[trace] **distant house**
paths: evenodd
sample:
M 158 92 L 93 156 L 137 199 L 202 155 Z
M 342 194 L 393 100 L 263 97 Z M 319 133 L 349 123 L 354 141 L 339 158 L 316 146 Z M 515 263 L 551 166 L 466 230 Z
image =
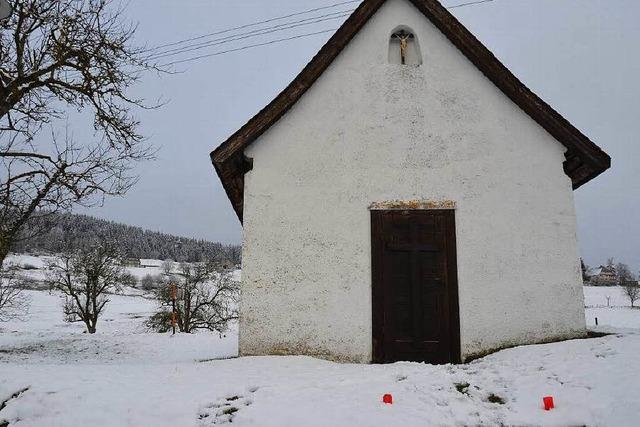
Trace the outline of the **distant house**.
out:
M 459 362 L 507 346 L 586 336 L 573 191 L 610 168 L 610 157 L 521 82 L 437 0 L 364 0 L 293 82 L 265 108 L 211 153 L 211 159 L 244 230 L 239 345 L 241 355 L 304 354 L 341 361 L 366 362 L 423 361 L 431 363 Z
M 616 270 L 614 266 L 600 266 L 594 271 L 590 281 L 592 285 L 599 286 L 613 286 L 618 284 L 618 279 Z
M 140 267 L 145 268 L 149 268 L 153 267 L 154 268 L 158 268 L 162 266 L 163 262 L 162 260 L 150 259 L 140 259 Z
M 139 259 L 129 258 L 127 259 L 122 260 L 121 265 L 125 267 L 140 267 L 140 261 Z

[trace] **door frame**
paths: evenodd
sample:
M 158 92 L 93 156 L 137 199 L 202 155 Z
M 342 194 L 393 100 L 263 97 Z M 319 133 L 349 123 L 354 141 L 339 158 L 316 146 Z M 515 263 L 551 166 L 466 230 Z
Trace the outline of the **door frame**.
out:
M 384 242 L 382 238 L 382 219 L 385 213 L 393 211 L 421 211 L 438 213 L 444 215 L 446 222 L 446 254 L 449 283 L 447 283 L 449 294 L 450 347 L 451 363 L 461 363 L 460 325 L 457 268 L 457 258 L 455 220 L 455 209 L 450 209 L 372 209 L 370 214 L 371 222 L 371 251 L 372 293 L 372 363 L 387 363 L 384 352 L 384 284 L 383 280 L 384 250 Z

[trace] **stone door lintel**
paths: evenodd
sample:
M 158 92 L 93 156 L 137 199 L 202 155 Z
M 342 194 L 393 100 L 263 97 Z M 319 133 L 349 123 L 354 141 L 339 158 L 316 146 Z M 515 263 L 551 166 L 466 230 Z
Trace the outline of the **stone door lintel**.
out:
M 369 205 L 369 210 L 427 210 L 450 209 L 456 209 L 456 202 L 452 200 L 434 200 L 414 199 L 412 200 L 395 200 L 374 202 Z

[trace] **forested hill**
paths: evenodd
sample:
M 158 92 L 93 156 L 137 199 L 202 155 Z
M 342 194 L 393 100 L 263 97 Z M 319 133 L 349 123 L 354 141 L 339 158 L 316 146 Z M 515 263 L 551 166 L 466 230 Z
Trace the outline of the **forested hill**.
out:
M 61 253 L 80 246 L 85 242 L 93 240 L 97 237 L 104 238 L 116 243 L 120 248 L 122 256 L 126 258 L 171 259 L 177 261 L 197 262 L 207 259 L 217 259 L 222 257 L 234 263 L 240 263 L 240 247 L 236 245 L 227 245 L 203 240 L 179 237 L 84 215 L 70 214 L 57 214 L 47 218 L 47 222 L 53 226 L 47 233 L 33 233 L 39 225 L 31 224 L 24 232 L 25 236 L 37 235 L 17 242 L 12 247 L 12 252 L 23 253 Z

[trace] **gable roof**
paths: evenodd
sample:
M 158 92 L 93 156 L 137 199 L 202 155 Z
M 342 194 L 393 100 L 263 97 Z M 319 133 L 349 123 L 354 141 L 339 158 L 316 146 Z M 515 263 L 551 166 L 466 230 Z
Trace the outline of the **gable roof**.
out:
M 488 78 L 509 98 L 556 139 L 566 147 L 564 171 L 571 178 L 574 190 L 607 170 L 611 163 L 610 157 L 594 143 L 522 83 L 470 32 L 444 7 L 436 0 L 408 0 L 421 12 Z M 211 160 L 238 217 L 242 221 L 244 186 L 244 174 L 252 168 L 251 160 L 243 154 L 245 149 L 280 119 L 306 92 L 382 5 L 387 0 L 364 0 L 293 81 L 271 102 L 210 154 Z

